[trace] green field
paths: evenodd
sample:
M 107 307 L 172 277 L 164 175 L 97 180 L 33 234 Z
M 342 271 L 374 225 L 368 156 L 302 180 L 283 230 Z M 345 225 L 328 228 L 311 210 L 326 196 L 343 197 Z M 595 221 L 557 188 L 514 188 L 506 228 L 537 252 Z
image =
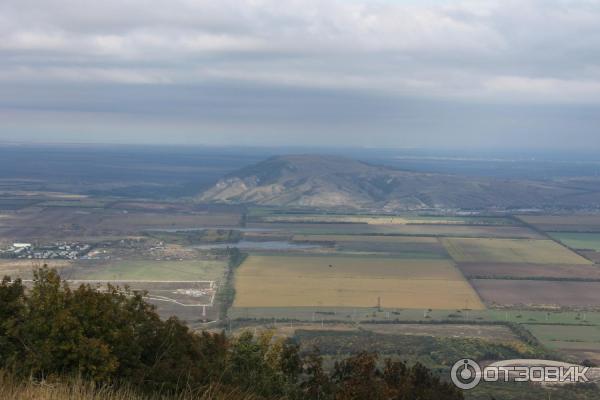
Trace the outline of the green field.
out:
M 375 320 L 426 321 L 425 322 L 451 320 L 455 322 L 489 322 L 538 323 L 552 325 L 559 324 L 600 325 L 600 312 L 590 312 L 582 313 L 574 311 L 554 312 L 515 309 L 507 310 L 488 309 L 484 310 L 471 310 L 467 311 L 455 309 L 435 310 L 382 307 L 381 312 L 371 307 L 336 307 L 317 306 L 313 307 L 265 307 L 231 308 L 229 315 L 233 318 L 269 318 L 279 319 L 294 318 L 300 320 L 314 320 L 356 321 Z
M 509 263 L 554 264 L 592 264 L 591 262 L 556 242 L 548 240 L 509 239 L 487 238 L 443 238 L 442 242 L 450 255 L 456 262 L 486 262 Z
M 589 250 L 600 251 L 600 233 L 587 233 L 565 232 L 554 232 L 549 235 L 559 241 L 572 248 L 576 249 Z
M 558 351 L 577 361 L 584 359 L 589 359 L 598 362 L 600 359 L 600 326 L 576 326 L 554 325 L 534 325 L 528 324 L 524 326 L 545 345 L 547 348 Z
M 207 280 L 220 280 L 224 274 L 226 263 L 222 261 L 193 260 L 189 261 L 158 261 L 125 260 L 121 261 L 116 261 L 106 265 L 92 266 L 79 269 L 76 278 L 79 279 L 102 280 L 124 280 L 159 281 L 180 280 L 184 281 Z
M 596 349 L 600 349 L 600 326 L 555 325 L 548 325 L 526 324 L 524 326 L 540 340 L 549 347 L 560 348 L 564 348 L 565 343 L 575 344 L 579 347 L 586 347 L 588 345 Z

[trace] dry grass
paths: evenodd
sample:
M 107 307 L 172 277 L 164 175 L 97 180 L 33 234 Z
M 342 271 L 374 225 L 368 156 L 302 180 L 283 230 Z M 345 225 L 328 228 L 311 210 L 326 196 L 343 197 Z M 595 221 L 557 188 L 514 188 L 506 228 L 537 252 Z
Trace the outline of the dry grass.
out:
M 68 382 L 59 382 L 55 383 L 30 381 L 22 382 L 17 381 L 0 371 L 0 399 L 5 400 L 258 400 L 258 397 L 235 390 L 215 386 L 201 392 L 188 391 L 176 396 L 160 395 L 162 394 L 143 395 L 131 389 L 116 389 L 106 386 L 99 387 L 85 381 L 74 379 Z
M 442 242 L 450 255 L 456 262 L 486 262 L 509 263 L 554 264 L 592 264 L 590 261 L 553 241 L 546 240 L 480 238 L 443 238 Z
M 250 256 L 238 270 L 236 274 L 236 294 L 235 307 L 309 307 L 313 306 L 340 307 L 375 307 L 380 297 L 382 307 L 448 309 L 465 308 L 480 309 L 484 308 L 478 296 L 450 261 L 442 260 L 417 260 L 382 257 L 294 256 Z
M 72 261 L 66 260 L 41 260 L 19 259 L 5 259 L 0 261 L 0 279 L 4 276 L 9 276 L 13 278 L 17 278 L 20 277 L 24 279 L 31 279 L 34 270 L 41 267 L 45 264 L 49 267 L 59 270 L 72 266 Z

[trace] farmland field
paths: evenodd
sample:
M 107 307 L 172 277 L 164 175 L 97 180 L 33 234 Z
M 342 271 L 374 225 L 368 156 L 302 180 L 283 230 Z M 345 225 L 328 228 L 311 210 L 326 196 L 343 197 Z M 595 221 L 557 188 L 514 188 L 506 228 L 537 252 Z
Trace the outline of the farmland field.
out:
M 600 326 L 584 326 L 562 325 L 547 325 L 528 324 L 523 325 L 542 342 L 545 346 L 565 353 L 579 360 L 588 359 L 598 363 L 600 360 Z
M 126 260 L 122 261 L 117 261 L 104 265 L 97 265 L 94 263 L 81 263 L 81 266 L 68 278 L 75 279 L 106 280 L 128 280 L 159 281 L 180 280 L 184 281 L 207 280 L 220 280 L 224 273 L 226 264 L 222 261 L 204 260 L 169 261 L 135 260 Z
M 307 307 L 314 306 L 337 307 L 375 307 L 380 297 L 382 307 L 449 309 L 464 308 L 482 309 L 483 305 L 474 291 L 450 262 L 443 260 L 412 260 L 381 257 L 305 256 L 250 256 L 238 269 L 235 280 L 236 294 L 234 307 Z
M 555 232 L 550 234 L 553 238 L 559 241 L 572 248 L 577 249 L 582 249 L 589 250 L 600 251 L 600 233 L 587 233 L 565 232 Z
M 351 323 L 334 323 L 327 326 L 327 331 L 339 331 L 343 332 L 362 331 L 367 331 L 382 334 L 396 334 L 420 336 L 427 336 L 443 338 L 468 338 L 493 340 L 499 342 L 519 341 L 518 337 L 506 326 L 500 325 L 486 325 L 482 324 L 478 325 L 460 324 L 426 324 L 394 323 L 384 324 L 362 323 L 358 325 Z M 293 336 L 295 330 L 323 330 L 321 323 L 312 323 L 296 323 L 291 326 L 284 324 L 277 326 L 277 332 L 289 336 Z
M 295 235 L 293 238 L 294 241 L 328 242 L 354 242 L 363 243 L 361 242 L 376 243 L 407 244 L 435 244 L 439 242 L 435 237 L 407 236 L 389 236 L 375 235 L 371 236 L 367 235 Z
M 544 264 L 548 263 L 571 264 L 592 264 L 590 261 L 551 240 L 523 240 L 488 238 L 443 238 L 442 242 L 455 262 L 486 262 L 509 263 L 521 263 Z
M 368 330 L 378 333 L 389 334 L 398 334 L 424 336 L 462 338 L 468 338 L 494 340 L 498 342 L 517 341 L 517 337 L 508 327 L 500 325 L 479 325 L 457 324 L 370 324 L 367 323 L 359 325 L 361 329 Z
M 471 357 L 475 359 L 486 357 L 497 359 L 523 358 L 527 355 L 531 355 L 532 348 L 517 341 L 509 344 L 504 341 L 490 341 L 485 339 L 463 338 L 394 334 L 387 333 L 383 334 L 369 331 L 346 331 L 306 330 L 298 329 L 294 337 L 300 345 L 301 351 L 310 351 L 316 347 L 325 355 L 354 354 L 362 351 L 371 352 L 377 352 L 383 355 L 392 355 L 411 362 L 418 361 L 431 367 L 440 368 L 447 368 L 462 357 Z
M 548 232 L 600 232 L 600 215 L 570 215 L 568 216 L 519 216 L 518 218 L 525 222 L 534 226 L 541 230 Z
M 324 214 L 304 214 L 300 215 L 290 214 L 275 214 L 253 219 L 262 222 L 293 223 L 299 222 L 304 223 L 361 223 L 381 225 L 431 224 L 440 225 L 446 224 L 457 225 L 515 225 L 514 221 L 506 218 L 494 217 L 471 217 L 443 216 L 387 215 L 380 215 Z
M 533 321 L 536 323 L 553 324 L 566 324 L 575 325 L 579 324 L 588 325 L 586 324 L 600 325 L 600 313 L 595 311 L 584 312 L 580 311 L 554 310 L 546 310 L 516 309 L 512 310 L 504 309 L 500 310 L 496 309 L 487 309 L 479 315 L 486 314 L 484 319 L 491 318 L 499 321 L 503 321 L 523 323 L 527 323 Z
M 18 210 L 26 207 L 31 206 L 39 202 L 40 200 L 24 198 L 7 197 L 0 197 L 0 210 Z
M 115 224 L 124 231 L 128 229 L 137 230 L 143 230 L 167 228 L 168 229 L 190 229 L 221 226 L 225 227 L 238 226 L 240 219 L 240 215 L 235 213 L 220 214 L 216 213 L 209 214 L 203 213 L 192 214 L 184 213 L 179 214 L 169 213 L 130 212 L 123 215 L 113 216 L 109 219 L 103 220 L 98 224 L 98 228 L 107 228 Z
M 144 212 L 110 209 L 75 207 L 32 207 L 11 216 L 4 221 L 0 221 L 0 227 L 7 227 L 3 237 L 31 241 L 35 239 L 44 240 L 54 240 L 58 237 L 65 239 L 76 239 L 109 236 L 138 234 L 146 230 L 173 229 L 197 229 L 207 227 L 229 227 L 238 226 L 240 219 L 240 213 L 176 213 Z
M 538 264 L 518 263 L 512 264 L 484 262 L 476 263 L 459 263 L 458 267 L 466 277 L 471 278 L 481 277 L 492 278 L 503 278 L 507 277 L 518 278 L 534 278 L 573 279 L 581 280 L 588 279 L 600 279 L 600 267 L 596 266 L 582 267 L 581 265 L 565 264 Z
M 406 225 L 351 223 L 247 223 L 248 227 L 254 229 L 282 230 L 298 234 L 333 235 L 377 234 L 382 235 L 433 236 L 468 237 L 490 237 L 513 238 L 541 238 L 540 234 L 524 227 L 514 226 L 489 226 L 467 225 L 433 224 L 414 224 Z
M 573 307 L 600 307 L 600 282 L 576 282 L 554 281 L 526 280 L 480 279 L 470 281 L 485 303 L 489 305 L 515 306 L 520 305 L 530 306 Z
M 557 325 L 535 324 L 525 324 L 524 326 L 540 340 L 552 347 L 559 347 L 566 342 L 569 343 L 583 343 L 592 344 L 596 349 L 600 350 L 600 326 Z
M 596 264 L 600 264 L 600 252 L 596 251 L 595 251 L 578 250 L 578 253 L 594 262 Z
M 392 253 L 395 257 L 414 258 L 448 258 L 448 254 L 437 238 L 433 237 L 412 236 L 386 236 L 376 235 L 372 236 L 362 235 L 294 235 L 293 241 L 298 242 L 321 243 L 335 243 L 335 250 L 341 252 L 375 252 Z

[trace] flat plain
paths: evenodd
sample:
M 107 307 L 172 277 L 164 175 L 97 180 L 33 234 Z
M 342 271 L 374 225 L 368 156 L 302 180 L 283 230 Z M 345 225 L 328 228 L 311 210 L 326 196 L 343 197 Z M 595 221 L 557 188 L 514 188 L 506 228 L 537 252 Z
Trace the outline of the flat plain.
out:
M 299 242 L 333 244 L 336 252 L 360 252 L 385 253 L 392 254 L 396 257 L 411 258 L 447 258 L 449 257 L 445 249 L 437 238 L 433 237 L 415 236 L 351 235 L 294 235 L 292 241 Z
M 463 338 L 493 340 L 497 342 L 515 342 L 519 340 L 517 336 L 506 326 L 498 325 L 491 325 L 447 324 L 412 324 L 408 323 L 396 324 L 384 324 L 362 323 L 358 326 L 352 323 L 332 323 L 327 326 L 328 331 L 346 332 L 359 331 L 367 331 L 381 334 L 427 336 L 441 338 Z M 294 336 L 295 330 L 305 330 L 320 331 L 324 329 L 321 323 L 316 323 L 307 322 L 303 323 L 296 323 L 291 325 L 283 324 L 276 326 L 277 333 L 290 337 Z
M 434 244 L 439 243 L 435 237 L 415 236 L 394 236 L 372 235 L 293 235 L 293 241 L 327 242 L 334 242 L 338 243 L 342 242 L 363 243 L 380 243 L 403 244 Z
M 552 349 L 560 351 L 572 357 L 575 357 L 577 361 L 587 359 L 597 363 L 600 361 L 600 326 L 553 325 L 539 324 L 525 324 L 524 326 L 542 342 L 546 346 Z
M 507 263 L 556 264 L 592 264 L 592 262 L 551 240 L 535 240 L 487 238 L 443 238 L 442 242 L 450 255 L 456 262 L 484 262 Z
M 240 219 L 240 214 L 236 212 L 224 213 L 184 212 L 163 212 L 131 211 L 109 208 L 47 207 L 36 207 L 21 210 L 18 214 L 8 214 L 0 220 L 0 226 L 4 238 L 11 240 L 17 240 L 30 242 L 35 240 L 52 241 L 58 238 L 65 240 L 77 240 L 111 236 L 134 235 L 147 230 L 160 229 L 197 229 L 205 227 L 227 227 L 238 226 Z
M 568 232 L 554 232 L 549 235 L 555 239 L 574 249 L 591 250 L 596 251 L 600 251 L 600 233 L 590 233 Z
M 542 264 L 520 263 L 510 264 L 502 263 L 480 262 L 473 262 L 469 263 L 462 263 L 456 264 L 467 278 L 475 278 L 479 277 L 492 278 L 534 278 L 539 279 L 543 278 L 556 279 L 569 279 L 580 280 L 589 279 L 600 280 L 600 267 L 595 265 L 586 266 L 569 264 Z
M 309 223 L 298 222 L 294 223 L 248 223 L 246 227 L 254 229 L 263 229 L 287 231 L 296 234 L 333 235 L 346 235 L 350 234 L 369 235 L 394 235 L 417 236 L 481 237 L 522 238 L 543 238 L 540 234 L 526 227 L 514 226 L 457 225 L 447 224 L 379 224 L 357 223 Z
M 471 217 L 449 216 L 439 216 L 403 215 L 371 215 L 349 214 L 339 214 L 335 215 L 327 214 L 302 214 L 298 215 L 290 214 L 275 214 L 253 218 L 258 222 L 293 223 L 299 222 L 304 223 L 362 223 L 380 225 L 388 225 L 428 224 L 441 225 L 447 224 L 454 225 L 500 225 L 507 226 L 516 224 L 513 220 L 507 218 L 497 217 Z
M 334 307 L 376 307 L 379 301 L 383 307 L 449 309 L 464 308 L 482 309 L 483 305 L 476 294 L 451 262 L 444 260 L 411 260 L 380 257 L 304 256 L 250 256 L 237 270 L 235 281 L 236 295 L 234 307 L 309 307 L 313 306 Z
M 5 276 L 13 278 L 31 279 L 33 275 L 33 271 L 45 265 L 51 268 L 57 269 L 59 271 L 69 268 L 73 263 L 71 260 L 40 260 L 18 259 L 0 259 L 0 279 Z
M 600 282 L 580 282 L 558 281 L 497 279 L 472 279 L 471 283 L 486 304 L 494 306 L 519 306 L 552 307 L 556 308 L 563 307 L 583 307 L 596 308 L 600 307 Z
M 149 260 L 125 260 L 107 263 L 103 265 L 94 263 L 80 263 L 79 267 L 70 277 L 70 279 L 109 280 L 125 281 L 129 280 L 152 281 L 168 281 L 172 280 L 181 281 L 214 280 L 220 280 L 223 276 L 226 264 L 224 261 L 212 260 L 159 261 Z
M 519 216 L 518 218 L 528 224 L 532 225 L 541 230 L 547 232 L 600 232 L 600 215 L 549 215 L 537 216 Z

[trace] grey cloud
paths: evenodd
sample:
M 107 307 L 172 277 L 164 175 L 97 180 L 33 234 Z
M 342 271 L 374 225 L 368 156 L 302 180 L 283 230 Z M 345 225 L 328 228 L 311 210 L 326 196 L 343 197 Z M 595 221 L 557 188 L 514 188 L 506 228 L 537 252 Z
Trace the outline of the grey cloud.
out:
M 532 0 L 399 1 L 273 0 L 160 0 L 148 1 L 4 0 L 0 5 L 0 112 L 13 119 L 0 127 L 0 139 L 30 134 L 33 138 L 47 132 L 92 132 L 96 140 L 113 140 L 101 128 L 116 129 L 122 124 L 134 139 L 146 132 L 176 125 L 185 140 L 245 140 L 335 142 L 342 138 L 356 144 L 366 144 L 361 132 L 369 131 L 385 145 L 427 145 L 437 142 L 446 145 L 497 145 L 529 134 L 555 147 L 566 143 L 571 134 L 600 146 L 595 130 L 600 93 L 600 3 L 596 1 Z

